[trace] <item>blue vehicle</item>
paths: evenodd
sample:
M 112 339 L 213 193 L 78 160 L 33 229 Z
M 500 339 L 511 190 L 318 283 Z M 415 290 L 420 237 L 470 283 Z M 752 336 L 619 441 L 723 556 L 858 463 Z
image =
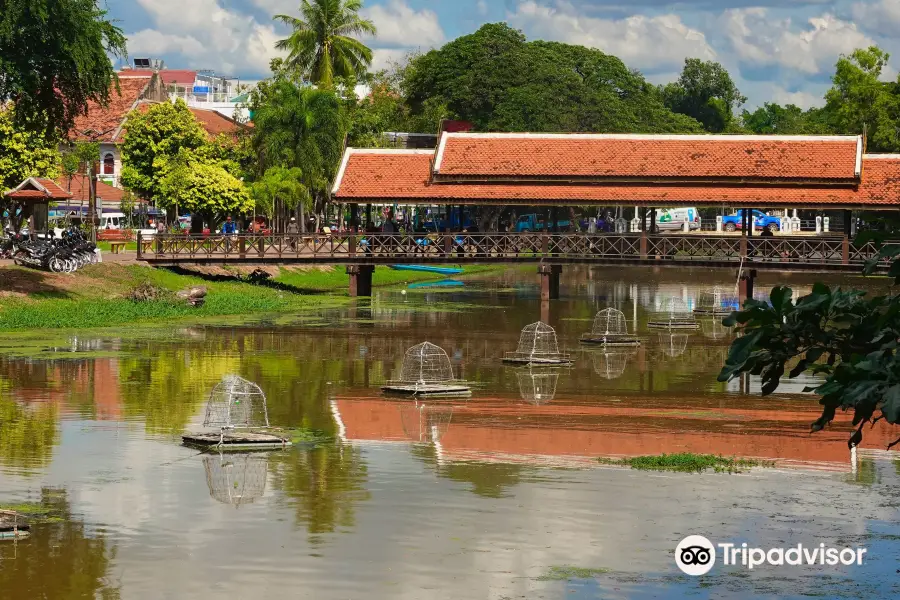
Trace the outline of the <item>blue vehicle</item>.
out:
M 752 213 L 754 225 L 754 229 L 767 229 L 774 233 L 780 231 L 780 218 L 768 215 L 760 210 L 753 210 Z M 744 213 L 744 209 L 740 209 L 733 215 L 724 216 L 722 221 L 724 230 L 728 232 L 733 232 L 741 229 L 742 216 Z
M 528 232 L 543 231 L 547 224 L 545 218 L 537 214 L 528 214 L 519 217 L 515 225 L 515 230 L 517 233 Z M 571 223 L 569 220 L 557 220 L 557 231 L 568 229 Z

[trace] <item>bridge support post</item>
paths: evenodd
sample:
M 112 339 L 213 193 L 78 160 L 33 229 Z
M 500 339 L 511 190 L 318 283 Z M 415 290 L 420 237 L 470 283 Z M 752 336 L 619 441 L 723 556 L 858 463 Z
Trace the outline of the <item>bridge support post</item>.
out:
M 754 285 L 757 272 L 755 269 L 751 269 L 741 272 L 739 280 L 739 301 L 741 308 L 747 299 L 752 298 L 754 293 Z
M 562 265 L 542 265 L 539 266 L 538 272 L 541 280 L 541 302 L 559 299 L 559 282 L 562 269 Z
M 350 297 L 370 297 L 372 294 L 372 280 L 374 269 L 374 265 L 347 265 L 346 272 L 350 277 L 349 287 Z

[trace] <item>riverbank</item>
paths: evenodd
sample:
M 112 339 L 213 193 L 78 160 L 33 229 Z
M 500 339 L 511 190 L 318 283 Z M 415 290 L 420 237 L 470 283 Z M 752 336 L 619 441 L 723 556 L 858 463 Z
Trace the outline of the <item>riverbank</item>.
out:
M 270 277 L 264 282 L 251 283 L 247 278 L 252 269 L 224 269 L 212 267 L 192 271 L 160 269 L 132 264 L 103 263 L 88 266 L 72 274 L 58 274 L 13 266 L 0 268 L 0 330 L 92 328 L 205 317 L 314 310 L 345 305 L 348 301 L 349 278 L 342 267 L 265 268 Z M 381 287 L 421 281 L 439 280 L 443 277 L 434 273 L 402 272 L 379 266 L 374 273 L 373 285 Z M 191 307 L 173 297 L 177 291 L 199 285 L 206 286 L 208 293 L 203 307 Z M 135 301 L 131 293 L 140 286 L 157 291 L 156 299 Z M 502 265 L 466 267 L 466 276 L 505 269 Z

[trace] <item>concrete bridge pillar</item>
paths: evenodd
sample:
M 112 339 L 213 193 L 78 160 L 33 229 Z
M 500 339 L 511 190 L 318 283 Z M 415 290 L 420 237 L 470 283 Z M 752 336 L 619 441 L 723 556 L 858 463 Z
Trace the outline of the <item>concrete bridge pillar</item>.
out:
M 559 282 L 562 269 L 562 265 L 545 265 L 541 264 L 538 270 L 541 280 L 541 298 L 542 302 L 559 298 Z
M 350 276 L 349 291 L 351 297 L 370 297 L 372 294 L 372 280 L 374 269 L 374 265 L 348 265 L 345 272 Z
M 754 285 L 757 272 L 755 269 L 751 269 L 742 271 L 739 277 L 739 303 L 742 308 L 747 299 L 752 298 L 754 293 Z

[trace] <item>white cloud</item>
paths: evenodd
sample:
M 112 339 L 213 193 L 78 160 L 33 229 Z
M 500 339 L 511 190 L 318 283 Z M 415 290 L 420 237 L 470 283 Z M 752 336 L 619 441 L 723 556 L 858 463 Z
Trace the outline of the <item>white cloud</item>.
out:
M 853 20 L 865 28 L 886 36 L 895 36 L 900 23 L 900 0 L 878 0 L 874 2 L 856 3 L 851 7 L 851 13 Z
M 477 11 L 479 15 L 484 16 L 489 12 L 489 8 L 486 0 L 478 0 L 476 6 Z
M 868 46 L 876 42 L 860 30 L 855 23 L 842 20 L 831 14 L 825 14 L 807 20 L 806 27 L 796 28 L 791 19 L 773 19 L 765 8 L 725 10 L 720 22 L 728 43 L 740 60 L 746 64 L 752 64 L 756 67 L 777 66 L 812 75 L 830 71 L 840 54 L 850 53 L 856 48 Z
M 572 4 L 559 0 L 552 6 L 539 3 L 533 0 L 518 3 L 515 11 L 508 15 L 510 24 L 523 30 L 529 38 L 545 39 L 593 47 L 622 59 L 626 65 L 646 71 L 671 70 L 682 66 L 685 58 L 694 57 L 706 60 L 715 58 L 716 54 L 708 43 L 703 33 L 684 24 L 678 15 L 668 14 L 654 16 L 634 15 L 621 19 L 608 19 L 589 17 L 579 12 Z
M 427 9 L 416 11 L 411 8 L 402 0 L 390 0 L 387 4 L 375 5 L 362 9 L 361 15 L 372 20 L 377 28 L 376 41 L 383 44 L 409 47 L 422 46 L 430 47 L 442 44 L 445 40 L 445 36 L 440 24 L 436 13 Z
M 275 42 L 280 38 L 271 24 L 262 25 L 251 16 L 225 9 L 218 0 L 137 0 L 151 17 L 155 26 L 128 35 L 128 48 L 131 55 L 142 54 L 152 56 L 168 54 L 181 54 L 184 62 L 170 67 L 201 68 L 211 68 L 230 75 L 266 73 L 271 58 L 282 55 L 274 49 Z
M 381 70 L 387 70 L 393 62 L 402 63 L 404 59 L 410 50 L 401 48 L 399 49 L 391 49 L 383 48 L 373 50 L 373 60 L 369 71 L 376 73 Z

